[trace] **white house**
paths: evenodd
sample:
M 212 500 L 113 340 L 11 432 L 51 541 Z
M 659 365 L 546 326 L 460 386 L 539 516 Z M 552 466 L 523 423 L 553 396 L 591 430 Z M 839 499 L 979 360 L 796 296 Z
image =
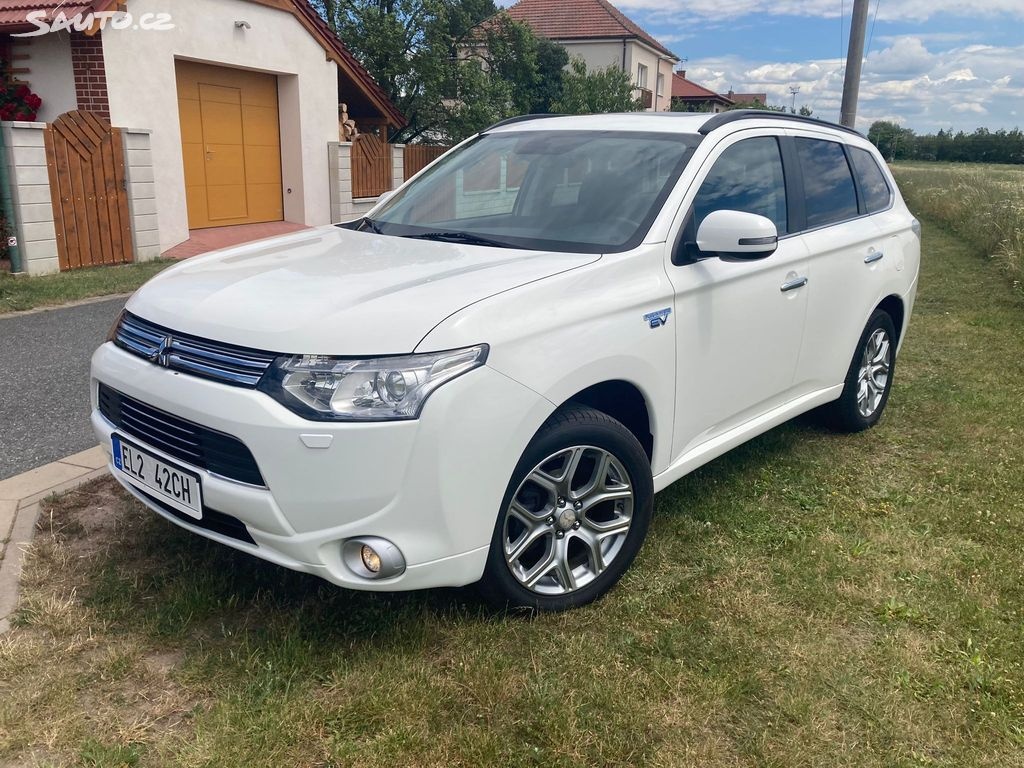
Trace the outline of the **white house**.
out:
M 406 120 L 306 0 L 9 0 L 0 0 L 0 44 L 9 68 L 7 79 L 26 83 L 43 101 L 36 119 L 44 124 L 71 110 L 85 110 L 141 137 L 127 147 L 147 169 L 129 181 L 152 187 L 152 233 L 160 252 L 188 239 L 190 229 L 282 220 L 312 226 L 332 221 L 329 145 L 339 141 L 339 103 L 344 103 L 361 131 L 386 135 L 389 127 L 401 127 Z M 56 21 L 56 28 L 35 36 L 18 36 Z M 103 12 L 121 12 L 115 19 L 103 19 Z M 5 137 L 10 138 L 13 124 L 6 124 Z
M 520 0 L 506 10 L 512 19 L 528 24 L 534 32 L 563 46 L 572 57 L 583 57 L 590 71 L 612 67 L 620 68 L 629 74 L 647 111 L 666 111 L 671 109 L 671 76 L 679 58 L 609 2 L 605 0 Z

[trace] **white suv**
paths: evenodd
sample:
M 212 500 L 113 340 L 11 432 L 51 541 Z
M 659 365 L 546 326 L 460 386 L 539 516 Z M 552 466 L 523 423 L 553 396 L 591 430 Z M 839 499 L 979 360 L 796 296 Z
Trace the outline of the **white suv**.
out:
M 715 115 L 651 114 L 521 118 L 496 125 L 448 153 L 357 222 L 309 230 L 192 259 L 161 273 L 133 296 L 92 366 L 93 426 L 110 452 L 113 475 L 144 504 L 186 529 L 273 562 L 354 589 L 403 590 L 481 582 L 484 593 L 503 604 L 553 610 L 581 605 L 608 591 L 634 559 L 648 530 L 655 493 L 707 461 L 801 413 L 823 405 L 834 426 L 853 431 L 873 426 L 885 407 L 916 290 L 920 251 L 919 229 L 877 152 L 860 134 L 830 124 L 761 111 Z

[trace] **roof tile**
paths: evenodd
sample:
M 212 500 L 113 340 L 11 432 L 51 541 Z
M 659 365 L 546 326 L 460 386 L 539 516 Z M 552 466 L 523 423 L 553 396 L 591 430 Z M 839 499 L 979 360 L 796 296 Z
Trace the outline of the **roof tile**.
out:
M 526 23 L 538 34 L 556 41 L 560 40 L 627 37 L 639 39 L 663 54 L 674 59 L 678 57 L 606 0 L 521 0 L 506 10 L 514 20 Z

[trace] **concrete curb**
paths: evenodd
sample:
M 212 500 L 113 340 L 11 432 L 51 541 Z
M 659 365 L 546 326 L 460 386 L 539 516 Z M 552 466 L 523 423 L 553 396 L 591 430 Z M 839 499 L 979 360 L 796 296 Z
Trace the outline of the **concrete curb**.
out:
M 0 481 L 0 635 L 10 630 L 10 618 L 18 604 L 19 586 L 26 547 L 32 540 L 40 510 L 40 502 L 52 494 L 69 490 L 104 475 L 107 469 L 107 454 L 100 445 L 10 478 Z

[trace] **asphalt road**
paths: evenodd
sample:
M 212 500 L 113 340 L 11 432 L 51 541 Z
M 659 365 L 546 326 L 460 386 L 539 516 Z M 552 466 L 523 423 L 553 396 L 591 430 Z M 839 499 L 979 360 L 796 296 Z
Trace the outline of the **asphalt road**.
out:
M 89 423 L 89 361 L 94 350 L 102 343 L 126 298 L 121 297 L 94 303 L 10 317 L 0 316 L 0 480 L 94 446 L 96 441 Z

